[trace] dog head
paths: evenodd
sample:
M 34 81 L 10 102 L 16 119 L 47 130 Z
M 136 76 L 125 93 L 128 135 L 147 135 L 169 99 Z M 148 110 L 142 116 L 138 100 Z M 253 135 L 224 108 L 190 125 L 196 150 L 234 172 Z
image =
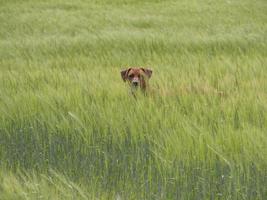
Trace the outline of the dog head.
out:
M 147 80 L 152 76 L 152 70 L 143 68 L 142 67 L 136 68 L 131 67 L 129 68 L 121 71 L 121 76 L 124 82 L 128 81 L 132 88 L 136 89 L 140 87 L 141 89 L 145 89 L 147 84 Z

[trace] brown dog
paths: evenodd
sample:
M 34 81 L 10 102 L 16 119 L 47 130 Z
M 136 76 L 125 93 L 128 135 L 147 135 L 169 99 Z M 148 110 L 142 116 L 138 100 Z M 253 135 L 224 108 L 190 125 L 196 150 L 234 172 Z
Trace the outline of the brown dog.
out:
M 129 68 L 121 71 L 121 76 L 124 82 L 126 82 L 126 81 L 130 84 L 131 88 L 132 93 L 133 92 L 137 90 L 139 87 L 145 93 L 148 85 L 148 80 L 152 75 L 152 70 L 143 68 L 141 67 L 131 67 Z

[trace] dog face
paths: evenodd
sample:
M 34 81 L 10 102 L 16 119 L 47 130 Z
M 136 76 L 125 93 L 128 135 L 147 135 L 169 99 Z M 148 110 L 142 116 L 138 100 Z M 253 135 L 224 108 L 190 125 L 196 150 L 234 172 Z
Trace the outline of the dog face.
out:
M 131 67 L 125 70 L 121 71 L 121 76 L 124 82 L 128 81 L 131 87 L 131 88 L 136 89 L 140 87 L 142 89 L 146 89 L 148 79 L 152 76 L 152 70 L 143 68 L 133 68 Z

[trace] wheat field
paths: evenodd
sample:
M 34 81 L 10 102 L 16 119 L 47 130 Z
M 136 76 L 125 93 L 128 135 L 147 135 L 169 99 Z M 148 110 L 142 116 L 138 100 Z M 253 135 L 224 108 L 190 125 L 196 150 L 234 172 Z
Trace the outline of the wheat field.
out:
M 81 199 L 104 200 L 108 199 L 125 200 L 137 199 L 168 200 L 176 199 L 215 200 L 263 200 L 267 198 L 267 5 L 265 0 L 143 0 L 79 0 L 75 1 L 67 0 L 0 0 L 0 200 L 20 199 Z M 130 66 L 143 66 L 151 68 L 153 72 L 150 82 L 150 92 L 146 97 L 140 94 L 136 100 L 129 93 L 129 89 L 120 76 L 120 71 Z

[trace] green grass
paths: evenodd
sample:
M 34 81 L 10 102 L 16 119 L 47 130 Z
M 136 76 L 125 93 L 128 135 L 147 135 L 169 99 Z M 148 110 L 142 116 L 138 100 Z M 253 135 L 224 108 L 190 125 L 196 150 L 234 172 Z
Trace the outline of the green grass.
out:
M 194 0 L 168 1 L 152 0 L 109 0 L 74 1 L 0 0 L 0 199 L 163 199 L 238 199 L 265 200 L 267 195 L 267 3 L 263 0 L 240 0 L 228 1 Z M 129 93 L 129 89 L 120 78 L 120 69 L 134 65 L 148 66 L 154 71 L 150 81 L 151 93 L 147 96 L 140 95 L 136 101 Z

